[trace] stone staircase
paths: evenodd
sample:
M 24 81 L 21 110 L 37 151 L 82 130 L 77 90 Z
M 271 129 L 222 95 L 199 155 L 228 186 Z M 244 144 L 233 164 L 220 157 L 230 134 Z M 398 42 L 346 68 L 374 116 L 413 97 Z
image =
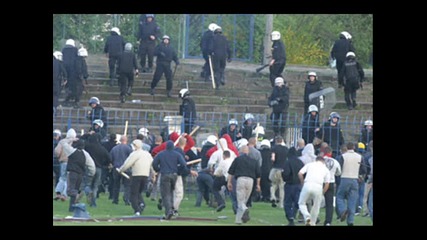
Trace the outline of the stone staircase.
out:
M 153 73 L 142 73 L 135 79 L 132 96 L 127 97 L 125 103 L 120 103 L 118 86 L 108 86 L 108 59 L 103 55 L 91 55 L 87 60 L 89 75 L 87 88 L 88 93 L 83 93 L 80 110 L 63 107 L 59 112 L 62 120 L 60 121 L 54 118 L 54 127 L 66 129 L 63 118 L 66 117 L 73 127 L 88 129 L 91 124 L 84 118 L 89 106 L 85 103 L 93 96 L 97 96 L 106 110 L 110 111 L 109 120 L 109 132 L 123 132 L 124 122 L 128 120 L 131 135 L 141 126 L 148 125 L 153 133 L 158 134 L 163 126 L 158 126 L 164 116 L 177 114 L 182 100 L 178 98 L 179 90 L 188 86 L 191 94 L 196 103 L 199 122 L 202 126 L 201 132 L 211 132 L 216 131 L 227 124 L 229 118 L 235 117 L 241 124 L 244 113 L 253 113 L 259 122 L 269 130 L 267 134 L 271 133 L 271 124 L 268 118 L 271 111 L 267 104 L 267 99 L 272 90 L 268 76 L 268 70 L 264 70 L 259 73 L 254 73 L 258 65 L 239 62 L 229 63 L 226 68 L 226 85 L 214 90 L 211 82 L 206 82 L 200 76 L 201 67 L 204 63 L 203 59 L 182 59 L 181 64 L 177 68 L 173 82 L 172 98 L 166 98 L 166 80 L 163 76 L 156 88 L 156 95 L 152 97 L 149 93 Z M 372 70 L 365 70 L 366 78 L 363 90 L 359 90 L 357 98 L 359 106 L 354 110 L 348 111 L 345 104 L 343 90 L 337 88 L 336 72 L 334 69 L 292 65 L 286 67 L 284 76 L 290 87 L 291 96 L 289 111 L 290 115 L 300 117 L 303 112 L 303 94 L 308 71 L 316 71 L 325 88 L 332 87 L 336 89 L 336 104 L 332 110 L 321 111 L 321 119 L 326 119 L 331 111 L 339 112 L 343 120 L 359 124 L 362 119 L 372 118 L 373 100 L 373 83 Z M 352 129 L 353 134 L 348 135 L 357 135 L 356 130 Z M 144 118 L 144 122 L 136 120 Z M 61 95 L 60 102 L 64 101 Z

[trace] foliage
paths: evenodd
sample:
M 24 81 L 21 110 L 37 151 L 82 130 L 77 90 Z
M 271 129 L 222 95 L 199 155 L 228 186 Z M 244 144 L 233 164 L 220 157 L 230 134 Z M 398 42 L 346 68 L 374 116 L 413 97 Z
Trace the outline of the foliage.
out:
M 304 64 L 326 66 L 332 45 L 342 31 L 348 31 L 353 37 L 352 41 L 355 48 L 357 57 L 364 67 L 368 66 L 373 54 L 373 14 L 274 14 L 273 30 L 281 32 L 287 53 L 288 63 L 293 64 Z M 223 29 L 223 33 L 233 45 L 233 59 L 249 59 L 250 43 L 249 34 L 252 23 L 253 25 L 253 55 L 250 61 L 256 63 L 262 63 L 263 41 L 265 35 L 266 19 L 265 14 L 255 14 L 253 23 L 251 21 L 251 15 L 239 15 L 237 22 L 235 15 L 219 14 L 192 14 L 190 22 L 186 22 L 185 14 L 156 14 L 155 19 L 163 34 L 169 35 L 172 39 L 171 44 L 177 51 L 180 57 L 182 56 L 184 43 L 188 45 L 187 53 L 192 56 L 201 57 L 199 46 L 201 35 L 205 30 L 210 22 L 217 22 Z M 103 51 L 106 37 L 110 34 L 110 29 L 115 26 L 120 28 L 123 38 L 136 46 L 136 37 L 138 30 L 139 14 L 53 14 L 53 50 L 61 50 L 67 38 L 72 38 L 81 43 L 88 49 L 89 53 L 99 53 Z M 188 28 L 188 32 L 183 30 Z

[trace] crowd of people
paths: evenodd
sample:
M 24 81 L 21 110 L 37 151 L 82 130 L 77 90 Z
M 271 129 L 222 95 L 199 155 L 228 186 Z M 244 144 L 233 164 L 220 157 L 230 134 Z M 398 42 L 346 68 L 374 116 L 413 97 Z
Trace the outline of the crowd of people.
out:
M 299 209 L 304 223 L 312 226 L 318 224 L 318 213 L 323 200 L 326 210 L 324 225 L 328 226 L 332 224 L 334 196 L 336 199 L 336 213 L 340 221 L 346 221 L 349 226 L 354 225 L 354 216 L 361 214 L 362 209 L 373 218 L 373 124 L 372 120 L 365 121 L 358 143 L 344 140 L 339 120 L 341 116 L 336 112 L 331 112 L 328 121 L 320 123 L 319 112 L 322 107 L 323 96 L 311 99 L 310 94 L 323 90 L 322 83 L 315 72 L 309 71 L 304 91 L 304 107 L 305 115 L 301 127 L 302 137 L 295 148 L 286 143 L 284 137 L 289 104 L 290 92 L 283 75 L 286 64 L 285 46 L 278 31 L 273 31 L 271 35 L 272 45 L 272 58 L 269 63 L 272 91 L 268 99 L 268 106 L 272 108 L 271 117 L 274 135 L 272 140 L 266 139 L 264 127 L 256 123 L 253 113 L 246 113 L 241 127 L 236 119 L 231 119 L 217 134 L 208 136 L 198 147 L 190 134 L 197 120 L 196 104 L 187 88 L 181 89 L 178 96 L 183 100 L 179 110 L 184 122 L 182 133 L 168 132 L 165 137 L 152 135 L 145 127 L 140 129 L 136 138 L 130 141 L 127 136 L 108 132 L 106 114 L 97 97 L 90 97 L 87 117 L 92 124 L 88 132 L 77 137 L 75 130 L 70 128 L 63 139 L 59 130 L 54 129 L 54 170 L 56 179 L 54 200 L 69 201 L 69 210 L 73 212 L 74 207 L 85 194 L 91 207 L 96 207 L 100 192 L 108 192 L 113 204 L 119 204 L 120 189 L 123 184 L 123 202 L 132 207 L 134 215 L 141 215 L 146 207 L 142 193 L 147 191 L 147 197 L 158 200 L 158 210 L 164 209 L 164 219 L 179 215 L 179 208 L 183 197 L 187 175 L 197 179 L 198 191 L 195 207 L 200 207 L 203 199 L 210 204 L 215 201 L 218 213 L 227 207 L 223 196 L 230 196 L 236 224 L 247 223 L 250 219 L 249 210 L 252 206 L 252 201 L 264 201 L 284 209 L 285 216 L 291 226 L 295 224 Z M 170 45 L 171 37 L 162 34 L 153 14 L 141 15 L 138 35 L 139 47 L 136 56 L 130 42 L 125 41 L 117 27 L 113 27 L 107 39 L 104 50 L 108 58 L 110 86 L 114 86 L 117 78 L 120 89 L 119 99 L 123 104 L 132 93 L 134 78 L 140 72 L 153 73 L 155 55 L 156 63 L 149 94 L 155 95 L 155 88 L 164 73 L 166 80 L 167 97 L 171 97 L 173 76 L 170 63 L 180 64 L 176 52 Z M 82 45 L 77 49 L 74 39 L 69 39 L 61 52 L 55 50 L 53 61 L 53 101 L 54 115 L 59 104 L 59 95 L 62 89 L 66 88 L 65 106 L 80 107 L 80 100 L 88 75 L 86 61 L 87 51 Z M 225 73 L 226 62 L 231 62 L 231 52 L 227 38 L 222 33 L 222 28 L 215 23 L 211 23 L 202 37 L 200 46 L 205 62 L 201 75 L 207 81 L 212 80 L 216 89 L 226 84 Z M 364 77 L 363 69 L 356 60 L 350 34 L 342 31 L 330 54 L 337 62 L 339 88 L 344 86 L 345 100 L 349 110 L 356 108 L 356 92 L 362 85 Z M 200 159 L 200 163 L 188 163 Z

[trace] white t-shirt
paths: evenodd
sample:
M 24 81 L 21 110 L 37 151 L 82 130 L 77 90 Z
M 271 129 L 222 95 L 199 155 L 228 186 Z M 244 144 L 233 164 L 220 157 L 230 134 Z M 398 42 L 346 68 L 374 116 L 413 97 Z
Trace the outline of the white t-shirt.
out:
M 214 175 L 217 176 L 224 176 L 227 181 L 228 177 L 228 171 L 234 159 L 235 158 L 228 158 L 228 159 L 220 161 L 219 165 L 218 166 L 215 170 Z
M 306 176 L 304 182 L 307 183 L 316 183 L 322 185 L 326 182 L 329 182 L 330 178 L 330 174 L 328 169 L 323 162 L 319 161 L 314 161 L 316 162 L 307 163 L 304 167 L 300 169 L 299 173 L 305 174 L 306 172 Z
M 341 167 L 339 163 L 336 159 L 328 157 L 324 157 L 325 159 L 325 164 L 328 169 L 329 169 L 330 177 L 329 181 L 326 181 L 330 183 L 335 183 L 335 176 L 337 176 L 341 175 Z

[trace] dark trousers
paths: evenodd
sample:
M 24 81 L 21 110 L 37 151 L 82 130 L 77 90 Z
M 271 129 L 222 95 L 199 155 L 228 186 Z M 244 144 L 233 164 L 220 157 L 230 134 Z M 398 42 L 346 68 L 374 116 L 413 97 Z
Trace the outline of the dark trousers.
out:
M 341 71 L 344 64 L 344 61 L 339 61 L 341 60 L 336 59 L 336 67 L 338 75 L 339 76 L 341 75 Z M 339 85 L 343 85 L 342 81 L 339 81 L 340 78 L 338 76 Z
M 133 72 L 129 73 L 120 73 L 119 83 L 120 87 L 120 96 L 125 96 L 127 91 L 128 86 L 129 87 L 132 87 L 133 85 L 134 80 L 134 76 Z
M 285 215 L 288 221 L 293 221 L 299 208 L 298 202 L 300 193 L 301 191 L 301 184 L 290 184 L 286 183 L 284 187 L 285 196 L 284 201 L 284 207 Z
M 269 67 L 270 72 L 270 76 L 271 86 L 274 87 L 275 85 L 275 79 L 280 76 L 282 74 L 286 64 L 273 64 L 273 65 Z
M 157 63 L 157 64 L 153 78 L 153 80 L 151 83 L 151 89 L 154 89 L 157 85 L 161 78 L 163 74 L 164 73 L 166 80 L 166 90 L 169 91 L 172 89 L 172 76 L 171 63 L 169 62 L 159 62 L 161 63 Z
M 260 186 L 261 184 L 261 192 L 262 200 L 266 200 L 270 201 L 270 193 L 271 181 L 269 179 L 269 172 L 265 175 L 261 175 Z
M 130 197 L 130 180 L 124 177 L 116 171 L 113 171 L 113 181 L 114 179 L 113 186 L 113 203 L 118 203 L 119 196 L 121 183 L 123 183 L 124 187 L 124 201 L 127 202 L 131 199 L 129 199 Z
M 109 78 L 111 79 L 116 78 L 116 65 L 118 62 L 119 56 L 113 56 L 109 55 L 108 65 L 109 67 Z
M 224 176 L 220 176 L 222 177 L 215 177 L 213 183 L 213 192 L 215 199 L 218 204 L 218 206 L 221 205 L 225 204 L 225 202 L 223 198 L 221 197 L 220 193 L 219 193 L 222 187 L 227 185 L 227 183 Z
M 141 194 L 145 188 L 147 181 L 148 177 L 146 176 L 132 176 L 130 180 L 130 199 L 131 205 L 135 213 L 136 212 L 142 212 L 141 205 L 140 207 L 141 202 L 145 207 L 145 203 L 142 194 Z
M 178 174 L 171 174 L 161 173 L 160 186 L 161 195 L 162 199 L 162 203 L 165 209 L 165 216 L 172 212 L 173 202 L 173 193 L 177 179 Z
M 209 195 L 211 194 L 209 193 L 213 193 L 213 188 L 214 180 L 212 176 L 208 173 L 203 172 L 199 172 L 197 179 L 198 190 L 196 202 L 195 206 L 200 207 L 201 205 L 202 197 L 204 198 L 207 203 L 208 203 L 210 199 Z
M 326 225 L 327 223 L 331 224 L 332 223 L 333 215 L 333 208 L 334 210 L 333 203 L 334 199 L 333 198 L 335 194 L 334 186 L 335 188 L 335 183 L 329 183 L 329 187 L 327 191 L 324 193 L 325 201 L 325 219 L 324 224 Z
M 60 176 L 60 166 L 59 162 L 57 162 L 53 164 L 53 172 L 55 175 L 55 188 L 57 184 L 58 184 Z
M 212 58 L 212 62 L 213 66 L 214 76 L 216 87 L 217 88 L 219 88 L 220 83 L 223 82 L 225 83 L 224 77 L 225 78 L 224 74 L 226 65 L 226 57 L 219 57 L 214 55 Z
M 356 92 L 357 90 L 351 87 L 347 87 L 347 85 L 344 89 L 345 99 L 347 107 L 353 106 L 351 107 L 356 107 Z
M 275 136 L 279 135 L 283 137 L 284 137 L 285 129 L 286 124 L 287 112 L 273 112 L 271 116 L 271 118 L 273 125 L 273 129 Z
M 146 62 L 146 58 L 148 58 L 148 67 L 151 68 L 153 67 L 153 61 L 155 45 L 155 41 L 148 40 L 146 41 L 142 41 L 140 44 L 139 48 L 139 52 L 141 68 L 145 68 Z
M 203 66 L 203 77 L 209 76 L 211 74 L 210 69 L 209 60 L 209 56 L 207 52 L 203 52 L 202 55 L 203 53 L 203 57 L 205 61 L 205 62 Z

